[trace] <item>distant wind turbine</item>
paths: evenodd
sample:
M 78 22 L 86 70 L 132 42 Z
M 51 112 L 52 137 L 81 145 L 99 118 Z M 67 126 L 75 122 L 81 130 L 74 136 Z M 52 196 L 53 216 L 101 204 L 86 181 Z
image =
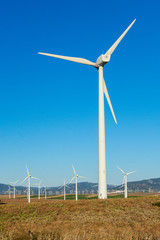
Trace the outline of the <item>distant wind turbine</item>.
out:
M 25 194 L 26 192 L 27 196 L 27 200 L 28 198 L 28 185 L 24 191 Z
M 97 183 L 96 185 L 91 186 L 94 188 L 94 187 L 98 187 Z M 98 194 L 98 190 L 97 188 L 97 192 Z
M 14 189 L 13 193 L 13 197 L 15 200 L 15 187 L 16 183 L 20 180 L 15 181 L 17 182 L 11 182 L 9 183 L 13 184 L 13 189 Z
M 11 196 L 11 186 L 9 184 L 8 187 L 10 189 L 7 190 L 9 197 L 10 200 Z
M 77 185 L 77 178 L 85 178 L 87 177 L 80 176 L 77 174 L 73 166 L 72 164 L 72 167 L 74 172 L 74 176 L 69 183 L 70 184 L 75 178 L 76 180 L 76 200 L 78 200 L 78 196 Z
M 46 200 L 47 198 L 47 190 L 46 186 L 43 185 L 44 189 L 45 197 Z
M 124 189 L 125 195 L 124 193 L 125 197 L 126 199 L 127 197 L 127 175 L 131 174 L 132 173 L 137 172 L 135 171 L 131 171 L 133 172 L 126 173 L 121 169 L 118 167 L 117 167 L 124 175 L 122 183 L 122 186 L 124 183 Z
M 38 199 L 40 200 L 41 187 L 42 180 L 37 184 L 35 185 L 38 185 Z
M 26 165 L 26 167 L 28 176 L 23 180 L 21 184 L 27 180 L 28 178 L 28 203 L 30 203 L 30 182 L 31 178 L 34 179 L 40 180 L 39 179 L 34 177 L 29 174 L 29 170 L 28 169 Z
M 107 197 L 107 190 L 106 169 L 106 162 L 105 141 L 105 129 L 104 108 L 104 93 L 105 95 L 107 100 L 115 122 L 117 125 L 117 122 L 112 105 L 110 99 L 108 92 L 103 76 L 103 69 L 104 65 L 108 63 L 110 60 L 112 54 L 118 45 L 129 30 L 132 26 L 136 20 L 136 18 L 123 33 L 104 55 L 103 54 L 98 57 L 96 63 L 95 63 L 83 58 L 71 57 L 52 54 L 40 52 L 37 53 L 43 55 L 66 60 L 83 64 L 89 65 L 94 67 L 98 70 L 99 76 L 99 127 L 98 148 L 99 154 L 98 152 L 99 166 L 99 178 L 98 195 L 99 199 L 106 199 Z
M 64 187 L 64 200 L 66 200 L 66 187 L 70 188 L 65 182 L 65 178 L 64 180 L 64 185 L 60 186 L 59 189 L 63 187 Z
M 28 183 L 26 181 L 26 190 L 23 192 L 26 192 L 27 196 L 27 201 L 28 199 Z

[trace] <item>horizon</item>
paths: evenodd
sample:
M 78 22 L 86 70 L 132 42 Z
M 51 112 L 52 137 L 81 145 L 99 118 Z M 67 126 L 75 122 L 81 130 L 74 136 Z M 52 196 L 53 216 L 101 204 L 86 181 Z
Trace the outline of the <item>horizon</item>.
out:
M 130 183 L 139 182 L 151 180 L 160 179 L 160 177 L 158 178 L 153 178 L 145 179 L 129 181 L 127 179 L 127 183 Z M 98 181 L 96 182 L 83 181 L 81 182 L 82 181 L 79 182 L 78 180 L 77 184 L 86 183 L 93 184 L 97 184 L 97 188 L 98 186 Z M 61 187 L 59 185 L 57 186 L 44 186 L 43 183 L 43 179 L 42 182 L 41 188 L 46 188 L 44 187 L 51 188 L 57 188 Z M 121 184 L 111 184 L 113 183 L 109 184 L 107 182 L 107 186 L 113 186 L 115 187 L 120 186 L 122 185 L 122 181 Z M 0 184 L 4 185 L 13 186 L 14 186 L 12 183 L 4 183 L 0 182 Z M 29 187 L 25 185 L 24 184 L 22 185 L 18 185 L 18 182 L 15 186 L 15 187 Z M 33 184 L 31 184 L 31 188 L 38 188 L 37 183 Z M 67 183 L 65 183 L 70 185 L 75 185 L 75 182 L 69 183 L 71 184 Z M 61 186 L 63 186 L 62 184 Z M 123 180 L 123 177 L 122 178 Z
M 144 179 L 136 181 L 128 181 L 127 179 L 127 184 L 132 183 L 147 181 L 151 180 L 155 180 L 160 179 L 160 178 L 153 178 L 149 179 Z M 50 188 L 58 188 L 59 190 L 60 186 L 62 190 L 63 189 L 63 185 L 59 186 L 44 186 L 43 184 L 43 180 L 42 182 L 41 189 L 45 188 L 45 187 L 49 189 Z M 98 182 L 93 182 L 84 181 L 80 182 L 76 182 L 78 183 L 76 184 L 97 184 L 96 188 L 97 187 L 98 189 Z M 111 185 L 114 189 L 114 187 L 118 187 L 122 185 L 122 181 L 121 184 L 117 185 L 112 184 L 108 184 L 106 185 L 111 187 Z M 1 183 L 0 181 L 0 184 L 5 185 L 7 185 L 13 187 L 14 185 L 10 183 Z M 24 185 L 20 185 L 16 184 L 15 187 L 21 187 L 25 188 L 27 187 L 28 189 L 28 186 Z M 38 185 L 36 182 L 34 186 L 34 184 L 30 186 L 32 187 L 30 188 L 37 188 L 38 190 Z M 69 185 L 75 185 L 76 183 L 74 182 L 70 183 L 71 184 L 67 183 L 65 184 Z

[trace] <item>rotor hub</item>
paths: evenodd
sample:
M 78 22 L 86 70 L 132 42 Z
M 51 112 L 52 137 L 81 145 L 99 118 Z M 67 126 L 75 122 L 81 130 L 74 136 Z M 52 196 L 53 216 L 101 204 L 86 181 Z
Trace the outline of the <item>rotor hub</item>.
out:
M 97 59 L 95 66 L 96 67 L 98 68 L 99 66 L 103 66 L 110 61 L 110 55 L 102 55 L 104 54 L 100 55 Z

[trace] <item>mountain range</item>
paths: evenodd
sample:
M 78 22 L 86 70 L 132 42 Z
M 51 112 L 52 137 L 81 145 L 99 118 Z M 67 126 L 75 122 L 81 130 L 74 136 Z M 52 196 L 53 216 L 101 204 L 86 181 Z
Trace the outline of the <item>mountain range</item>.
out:
M 140 181 L 128 182 L 127 187 L 128 185 L 128 192 L 160 192 L 160 178 L 153 178 L 155 179 L 142 180 Z M 85 182 L 81 182 L 79 183 L 78 184 L 78 193 L 81 194 L 96 194 L 98 190 L 98 185 L 97 183 Z M 48 187 L 47 190 L 47 194 L 50 195 L 54 195 L 63 194 L 63 187 L 59 188 L 59 186 L 57 187 Z M 123 191 L 123 187 L 122 185 L 118 186 L 112 185 L 107 185 L 108 192 L 116 192 Z M 9 189 L 7 184 L 0 184 L 0 195 L 8 194 L 8 189 Z M 16 194 L 17 194 L 21 195 L 26 194 L 26 187 L 20 186 L 16 186 Z M 75 191 L 75 185 L 74 183 L 69 185 L 69 188 L 66 188 L 66 193 L 74 193 Z M 31 194 L 36 195 L 38 194 L 38 188 L 36 187 L 31 187 Z M 14 186 L 10 185 L 11 189 L 11 194 L 13 191 L 13 187 Z M 43 195 L 44 189 L 44 187 L 41 188 L 41 192 Z

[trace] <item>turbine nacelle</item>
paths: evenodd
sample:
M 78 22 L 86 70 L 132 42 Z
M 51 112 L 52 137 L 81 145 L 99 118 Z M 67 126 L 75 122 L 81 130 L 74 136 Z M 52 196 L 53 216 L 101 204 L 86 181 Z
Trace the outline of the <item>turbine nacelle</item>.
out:
M 103 54 L 99 56 L 95 64 L 95 67 L 98 68 L 99 66 L 103 66 L 110 61 L 110 55 L 103 55 Z

